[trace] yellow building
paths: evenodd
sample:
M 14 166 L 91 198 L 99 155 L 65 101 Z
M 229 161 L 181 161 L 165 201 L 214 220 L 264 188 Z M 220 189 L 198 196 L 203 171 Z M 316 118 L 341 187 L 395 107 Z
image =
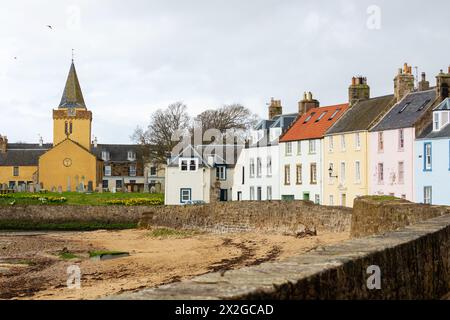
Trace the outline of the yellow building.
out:
M 331 205 L 352 207 L 354 199 L 359 196 L 368 195 L 368 164 L 369 136 L 368 131 L 372 126 L 394 103 L 394 96 L 391 95 L 369 99 L 357 99 L 352 101 L 352 94 L 355 94 L 355 88 L 350 86 L 350 97 L 351 107 L 327 132 L 325 136 L 324 151 L 324 171 L 328 173 L 324 178 L 324 205 Z
M 39 183 L 40 187 L 49 190 L 74 191 L 78 188 L 89 190 L 93 190 L 102 182 L 103 170 L 103 161 L 92 151 L 91 140 L 91 133 L 92 113 L 86 107 L 73 61 L 72 62 L 62 98 L 58 108 L 53 111 L 53 144 L 43 144 L 41 140 L 39 144 L 9 144 L 6 137 L 0 136 L 0 184 L 9 186 L 8 188 L 20 187 Z

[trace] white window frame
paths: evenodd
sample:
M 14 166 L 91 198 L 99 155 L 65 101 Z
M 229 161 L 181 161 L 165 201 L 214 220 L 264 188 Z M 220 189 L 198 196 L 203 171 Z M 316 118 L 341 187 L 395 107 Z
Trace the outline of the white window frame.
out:
M 432 204 L 432 186 L 424 186 L 424 204 Z
M 342 134 L 341 137 L 341 151 L 344 152 L 346 151 L 346 138 L 344 134 Z
M 359 184 L 360 182 L 361 184 L 361 163 L 358 159 L 356 162 L 355 160 L 355 183 Z
M 108 165 L 104 167 L 105 169 L 105 176 L 111 176 L 112 174 L 112 169 L 110 165 Z
M 267 159 L 266 168 L 267 166 L 267 176 L 270 177 L 272 176 L 272 160 L 271 156 L 268 156 Z
M 361 140 L 360 133 L 358 132 L 356 133 L 355 134 L 355 150 L 361 150 Z
M 297 141 L 297 155 L 301 155 L 302 151 L 302 149 L 301 145 L 302 141 Z
M 289 185 L 291 184 L 290 173 L 290 165 L 285 165 L 284 168 L 284 183 L 285 185 Z
M 316 140 L 309 140 L 309 154 L 316 154 Z
M 384 163 L 381 162 L 377 164 L 377 180 L 379 185 L 385 184 L 384 183 Z
M 255 188 L 256 187 L 252 186 L 250 188 L 250 193 L 249 197 L 250 201 L 254 201 L 255 199 Z
M 192 190 L 189 188 L 181 188 L 180 191 L 180 203 L 186 203 L 190 201 L 192 201 Z M 187 195 L 187 199 L 185 199 L 185 196 Z M 186 195 L 185 193 L 186 191 L 187 193 Z
M 183 172 L 194 172 L 198 170 L 198 168 L 199 162 L 197 158 L 180 158 L 179 161 L 179 170 Z M 193 170 L 192 171 L 191 164 L 192 166 L 192 161 L 194 161 L 195 169 Z M 184 170 L 182 169 L 183 165 L 184 162 L 186 165 L 186 170 Z
M 380 153 L 384 152 L 384 135 L 382 131 L 379 131 L 377 137 L 378 135 L 378 152 Z
M 136 165 L 132 164 L 129 167 L 129 176 L 134 177 L 137 175 L 137 170 Z
M 346 163 L 345 161 L 341 161 L 340 166 L 340 172 L 339 176 L 340 182 L 341 184 L 345 184 L 346 180 Z
M 110 159 L 110 152 L 108 151 L 102 151 L 102 156 L 101 156 L 103 161 L 109 161 Z
M 258 178 L 262 177 L 262 160 L 259 156 L 257 159 L 256 171 L 257 169 L 257 176 Z
M 267 192 L 266 196 L 267 200 L 270 200 L 268 201 L 272 200 L 272 186 L 267 186 L 267 188 L 266 192 Z
M 404 151 L 404 145 L 405 141 L 404 136 L 404 129 L 399 129 L 398 134 L 398 150 L 400 151 Z
M 285 146 L 286 150 L 285 148 L 285 155 L 287 156 L 291 156 L 292 154 L 292 142 L 287 142 Z
M 227 176 L 227 170 L 226 166 L 221 165 L 216 167 L 217 173 L 217 178 L 222 181 L 226 180 Z
M 254 158 L 251 158 L 250 161 L 249 168 L 250 166 L 249 174 L 250 178 L 254 178 L 255 176 L 255 163 Z
M 405 171 L 404 161 L 399 161 L 398 164 L 398 184 L 404 184 L 404 176 L 405 178 L 404 172 L 405 174 L 404 169 Z
M 128 161 L 135 161 L 136 159 L 136 153 L 133 151 L 128 151 L 127 156 Z

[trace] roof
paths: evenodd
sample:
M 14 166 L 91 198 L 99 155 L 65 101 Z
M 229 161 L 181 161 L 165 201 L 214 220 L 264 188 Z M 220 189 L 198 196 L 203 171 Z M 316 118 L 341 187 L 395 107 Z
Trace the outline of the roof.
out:
M 132 151 L 136 153 L 136 159 L 141 159 L 143 155 L 143 150 L 141 145 L 131 144 L 98 144 L 97 147 L 92 146 L 91 152 L 101 159 L 102 157 L 102 152 L 105 151 L 109 152 L 110 160 L 107 162 L 128 162 L 128 151 Z
M 41 146 L 38 144 L 16 143 L 12 143 L 7 145 L 7 153 L 0 153 L 0 166 L 38 166 L 39 158 L 42 155 L 52 147 L 52 144 L 44 144 Z
M 346 112 L 327 132 L 327 134 L 335 134 L 342 133 L 365 130 L 369 130 L 373 123 L 375 121 L 387 111 L 394 104 L 394 95 L 388 95 L 360 101 L 350 108 Z
M 450 110 L 450 99 L 448 98 L 447 98 L 439 104 L 434 110 L 435 111 L 439 111 Z
M 66 82 L 64 90 L 59 107 L 60 108 L 86 108 L 86 107 L 79 82 L 76 71 L 73 61 L 72 61 L 68 76 Z
M 436 91 L 434 89 L 425 91 L 409 93 L 400 101 L 391 108 L 380 121 L 369 131 L 379 131 L 390 130 L 413 127 L 415 124 L 421 117 L 433 104 L 436 98 Z
M 444 138 L 450 138 L 450 124 L 448 124 L 440 130 L 438 131 L 434 131 L 432 130 L 433 126 L 431 123 L 423 135 L 420 136 L 416 139 L 425 139 Z
M 280 142 L 296 141 L 310 139 L 315 139 L 323 137 L 326 131 L 347 111 L 349 105 L 348 103 L 342 104 L 331 106 L 315 108 L 311 109 L 296 120 L 292 126 L 280 137 Z
M 178 158 L 186 158 L 199 159 L 199 166 L 211 167 L 208 163 L 208 156 L 214 156 L 214 161 L 213 165 L 225 165 L 228 167 L 233 168 L 234 167 L 241 152 L 245 145 L 216 145 L 211 144 L 207 145 L 199 145 L 195 146 L 189 145 L 185 148 L 177 155 L 172 155 L 168 160 L 168 167 L 178 167 Z
M 269 120 L 262 120 L 256 125 L 254 129 L 257 130 L 276 128 L 287 129 L 296 118 L 297 118 L 298 114 L 296 113 L 293 113 L 289 114 L 278 115 Z

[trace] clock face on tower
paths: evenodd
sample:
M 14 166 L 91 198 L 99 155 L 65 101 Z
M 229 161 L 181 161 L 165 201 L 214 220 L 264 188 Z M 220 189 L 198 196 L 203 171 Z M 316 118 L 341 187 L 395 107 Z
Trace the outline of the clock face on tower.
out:
M 65 158 L 63 161 L 63 165 L 66 167 L 70 167 L 72 164 L 72 160 L 69 158 Z

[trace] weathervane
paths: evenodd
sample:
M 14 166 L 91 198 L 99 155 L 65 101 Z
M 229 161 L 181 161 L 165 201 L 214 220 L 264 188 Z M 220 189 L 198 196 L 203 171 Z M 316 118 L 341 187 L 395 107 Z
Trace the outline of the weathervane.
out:
M 74 50 L 72 47 L 72 62 L 74 62 Z

